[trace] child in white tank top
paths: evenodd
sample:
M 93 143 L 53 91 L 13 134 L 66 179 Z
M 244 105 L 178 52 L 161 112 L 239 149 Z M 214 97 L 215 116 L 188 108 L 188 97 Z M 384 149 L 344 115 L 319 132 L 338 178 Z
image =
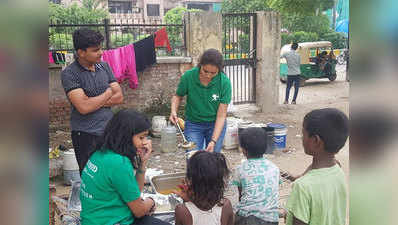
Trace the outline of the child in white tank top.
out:
M 177 205 L 175 211 L 175 225 L 234 225 L 234 216 L 231 203 L 228 199 L 224 198 L 224 192 L 227 184 L 230 171 L 228 169 L 224 155 L 220 153 L 212 153 L 204 151 L 197 151 L 189 160 L 187 166 L 186 178 L 184 184 L 180 186 L 181 191 L 175 192 L 178 195 L 184 199 L 184 204 Z

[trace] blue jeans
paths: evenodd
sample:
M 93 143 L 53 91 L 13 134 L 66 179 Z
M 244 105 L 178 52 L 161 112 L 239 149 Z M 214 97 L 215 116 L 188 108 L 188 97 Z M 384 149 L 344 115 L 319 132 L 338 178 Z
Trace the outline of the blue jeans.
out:
M 185 128 L 184 133 L 188 141 L 196 142 L 195 143 L 197 147 L 193 150 L 201 150 L 206 149 L 207 145 L 210 143 L 214 129 L 215 125 L 215 122 L 192 122 L 187 120 L 185 124 Z M 220 135 L 214 148 L 214 152 L 221 152 L 221 150 L 226 131 L 226 125 L 227 127 L 226 120 L 225 121 L 224 126 Z
M 291 88 L 293 83 L 294 83 L 294 94 L 293 101 L 297 101 L 296 100 L 298 94 L 300 83 L 300 75 L 288 75 L 287 78 L 286 90 L 285 101 L 288 102 L 290 91 Z

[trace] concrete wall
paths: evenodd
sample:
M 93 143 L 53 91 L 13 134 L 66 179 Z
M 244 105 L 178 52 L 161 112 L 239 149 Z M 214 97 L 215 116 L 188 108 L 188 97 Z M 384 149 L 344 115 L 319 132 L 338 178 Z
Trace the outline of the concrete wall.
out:
M 155 102 L 169 102 L 176 89 L 179 79 L 184 72 L 192 67 L 190 58 L 184 57 L 158 57 L 157 64 L 147 69 L 143 72 L 138 74 L 139 80 L 139 84 L 137 89 L 133 89 L 129 88 L 127 81 L 121 83 L 124 97 L 124 104 L 114 108 L 134 108 L 141 111 L 145 110 Z M 70 109 L 70 104 L 65 95 L 60 79 L 60 73 L 62 68 L 58 66 L 49 66 L 49 121 L 50 129 L 61 129 L 65 130 L 69 129 Z
M 183 73 L 197 64 L 199 58 L 203 51 L 209 48 L 215 48 L 222 52 L 222 18 L 221 14 L 212 12 L 201 12 L 184 15 L 187 25 L 187 51 L 190 57 L 158 57 L 157 64 L 138 74 L 139 80 L 139 85 L 137 89 L 130 89 L 126 81 L 121 84 L 124 95 L 124 104 L 119 107 L 130 107 L 143 111 L 158 101 L 170 101 L 171 96 L 175 93 L 176 88 L 180 78 Z M 256 98 L 258 108 L 264 112 L 271 111 L 276 108 L 278 102 L 280 35 L 280 17 L 278 12 L 259 12 L 257 16 L 257 55 L 258 61 L 257 65 L 256 86 Z M 69 128 L 70 104 L 67 100 L 60 81 L 60 76 L 61 68 L 58 66 L 49 66 L 49 88 L 50 128 Z
M 199 58 L 203 51 L 210 48 L 214 48 L 222 52 L 222 17 L 220 13 L 208 12 L 197 12 L 193 13 L 188 13 L 184 15 L 184 18 L 186 25 L 187 54 L 192 58 L 193 65 L 197 65 Z
M 278 12 L 268 11 L 266 12 L 257 12 L 257 59 L 260 61 L 257 63 L 256 86 L 256 104 L 262 112 L 271 112 L 277 108 L 279 96 L 279 60 L 281 40 L 280 32 L 281 28 L 281 20 Z

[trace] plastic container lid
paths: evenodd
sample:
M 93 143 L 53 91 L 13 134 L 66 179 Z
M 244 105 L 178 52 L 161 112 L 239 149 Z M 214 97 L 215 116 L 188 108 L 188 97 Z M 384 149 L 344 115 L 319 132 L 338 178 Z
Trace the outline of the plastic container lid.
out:
M 269 127 L 273 127 L 275 129 L 286 129 L 286 125 L 282 124 L 275 123 L 271 123 L 266 125 Z

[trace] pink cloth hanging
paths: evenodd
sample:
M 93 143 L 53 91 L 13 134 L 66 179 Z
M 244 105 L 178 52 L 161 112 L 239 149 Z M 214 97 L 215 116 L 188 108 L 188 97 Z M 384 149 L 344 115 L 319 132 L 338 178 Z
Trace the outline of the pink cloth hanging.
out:
M 129 45 L 121 47 L 116 49 L 110 50 L 105 50 L 102 56 L 102 60 L 108 63 L 112 70 L 114 74 L 116 79 L 120 82 L 127 78 L 129 81 L 129 86 L 133 89 L 137 88 L 138 84 L 138 79 L 136 70 L 135 53 L 133 44 L 129 44 Z
M 48 58 L 49 56 L 49 62 L 50 64 L 54 64 L 55 62 L 52 55 L 52 52 L 49 52 L 48 56 L 49 54 Z

